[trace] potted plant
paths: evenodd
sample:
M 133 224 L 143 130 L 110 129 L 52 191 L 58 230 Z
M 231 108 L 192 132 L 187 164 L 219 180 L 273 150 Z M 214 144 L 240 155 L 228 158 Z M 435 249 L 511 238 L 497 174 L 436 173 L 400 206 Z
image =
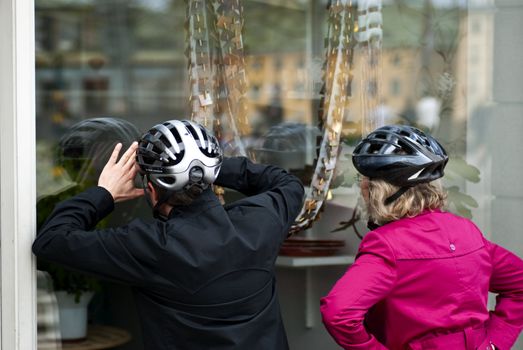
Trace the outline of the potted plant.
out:
M 62 341 L 75 340 L 86 338 L 87 333 L 88 305 L 94 294 L 100 287 L 99 283 L 95 278 L 76 272 L 67 269 L 57 264 L 50 264 L 48 271 L 52 278 L 59 311 L 60 329 Z
M 60 330 L 62 340 L 75 340 L 85 338 L 87 333 L 87 307 L 95 292 L 100 289 L 100 283 L 96 278 L 68 269 L 62 265 L 40 260 L 38 262 L 38 269 L 47 272 L 52 279 L 53 291 L 56 297 L 58 306 Z M 76 185 L 65 189 L 56 194 L 46 196 L 38 201 L 37 206 L 37 211 L 38 215 L 37 224 L 38 228 L 41 226 L 54 208 L 55 204 L 71 196 L 79 191 Z

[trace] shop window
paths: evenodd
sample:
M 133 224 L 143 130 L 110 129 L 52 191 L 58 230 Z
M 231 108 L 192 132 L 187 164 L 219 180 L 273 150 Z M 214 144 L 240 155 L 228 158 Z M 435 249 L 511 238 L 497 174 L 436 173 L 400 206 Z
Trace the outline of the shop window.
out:
M 137 137 L 155 123 L 170 119 L 191 119 L 195 101 L 218 105 L 216 111 L 206 105 L 207 110 L 223 117 L 222 142 L 228 145 L 233 129 L 227 123 L 227 109 L 237 108 L 231 115 L 248 124 L 237 132 L 252 153 L 262 150 L 267 134 L 292 122 L 300 126 L 288 131 L 305 133 L 302 150 L 272 150 L 282 166 L 289 165 L 310 189 L 322 136 L 314 131 L 334 104 L 344 107 L 338 169 L 343 173 L 330 191 L 321 216 L 303 236 L 321 239 L 341 239 L 345 241 L 344 254 L 355 254 L 360 241 L 358 237 L 366 232 L 363 216 L 357 221 L 358 191 L 350 156 L 356 142 L 368 132 L 365 125 L 378 126 L 377 112 L 387 110 L 387 122 L 412 124 L 432 132 L 448 150 L 451 157 L 448 174 L 443 183 L 449 194 L 449 210 L 471 218 L 495 240 L 511 244 L 519 255 L 523 251 L 517 218 L 523 207 L 523 194 L 520 187 L 510 188 L 508 180 L 519 179 L 519 172 L 506 170 L 505 157 L 518 159 L 519 149 L 519 103 L 510 103 L 510 116 L 497 102 L 519 101 L 517 83 L 503 91 L 493 83 L 491 57 L 501 60 L 493 40 L 506 40 L 486 30 L 499 13 L 453 1 L 383 1 L 382 16 L 385 27 L 369 26 L 369 37 L 383 29 L 380 39 L 352 42 L 347 47 L 347 66 L 328 81 L 325 47 L 340 42 L 328 28 L 332 23 L 323 1 L 243 1 L 243 29 L 236 31 L 217 31 L 218 20 L 209 26 L 210 36 L 197 30 L 188 35 L 187 1 L 178 0 L 138 1 L 62 1 L 36 0 L 37 191 L 39 221 L 43 221 L 57 202 L 96 182 L 100 158 L 86 160 L 88 141 L 97 140 L 92 152 L 117 133 L 96 139 L 92 133 L 78 133 L 78 148 L 60 156 L 60 146 L 82 124 L 97 118 L 114 118 L 133 125 L 129 139 Z M 131 289 L 78 276 L 86 289 L 96 291 L 87 317 L 91 325 L 112 325 L 129 336 L 121 350 L 142 350 L 137 317 L 133 312 Z M 143 200 L 120 206 L 102 225 L 120 225 L 139 215 L 150 219 L 152 211 Z M 499 19 L 496 28 L 515 36 L 502 43 L 510 53 L 502 57 L 519 57 L 516 32 L 507 21 Z M 497 64 L 496 83 L 516 78 L 521 71 L 517 64 Z M 197 56 L 198 76 L 191 75 L 189 60 L 189 42 L 201 48 Z M 401 79 L 381 69 L 393 66 L 394 73 L 408 62 L 409 69 Z M 332 82 L 340 82 L 347 96 L 331 96 Z M 321 333 L 322 341 L 311 342 L 307 350 L 330 341 L 327 333 Z M 304 346 L 293 333 L 289 338 L 291 348 Z M 200 96 L 192 96 L 194 82 L 203 87 Z M 282 304 L 289 301 L 288 295 L 298 298 L 294 290 L 283 294 Z M 60 285 L 44 276 L 39 285 Z M 493 155 L 498 148 L 508 152 L 504 158 Z M 51 269 L 50 276 L 66 273 Z M 326 282 L 319 287 L 322 294 L 328 287 Z M 472 43 L 470 56 L 462 55 Z M 314 62 L 310 73 L 306 62 Z M 279 146 L 287 146 L 284 136 Z M 229 155 L 237 155 L 237 147 Z M 304 82 L 310 82 L 310 92 Z M 287 315 L 292 322 L 300 322 Z

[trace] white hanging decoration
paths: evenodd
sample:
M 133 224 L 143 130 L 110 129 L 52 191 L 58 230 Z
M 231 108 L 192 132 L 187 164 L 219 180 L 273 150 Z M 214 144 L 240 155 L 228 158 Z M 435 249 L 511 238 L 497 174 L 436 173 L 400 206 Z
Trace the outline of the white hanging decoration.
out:
M 358 16 L 356 32 L 356 36 L 361 54 L 361 78 L 360 82 L 361 86 L 362 124 L 362 136 L 366 135 L 377 128 L 382 126 L 387 122 L 384 113 L 381 98 L 381 57 L 383 33 L 382 3 L 381 0 L 358 0 Z

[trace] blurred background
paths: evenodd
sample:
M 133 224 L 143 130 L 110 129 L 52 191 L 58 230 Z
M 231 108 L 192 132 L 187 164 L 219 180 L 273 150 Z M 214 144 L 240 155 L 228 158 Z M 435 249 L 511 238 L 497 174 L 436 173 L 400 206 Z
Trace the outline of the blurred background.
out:
M 319 300 L 343 273 L 366 230 L 350 155 L 354 145 L 371 127 L 394 123 L 415 125 L 429 132 L 443 143 L 451 157 L 444 183 L 449 193 L 449 210 L 471 218 L 489 238 L 521 255 L 523 251 L 523 238 L 518 217 L 523 210 L 523 185 L 520 180 L 523 124 L 523 68 L 519 58 L 523 53 L 523 3 L 517 0 L 409 0 L 353 1 L 347 2 L 360 19 L 371 12 L 380 14 L 372 22 L 355 22 L 350 47 L 350 82 L 345 88 L 347 100 L 343 110 L 336 170 L 319 218 L 310 228 L 299 233 L 298 238 L 343 241 L 343 247 L 310 256 L 282 255 L 278 265 L 279 294 L 291 349 L 337 349 L 336 345 L 322 327 L 319 312 Z M 64 157 L 64 140 L 83 123 L 94 118 L 111 118 L 132 126 L 122 139 L 130 141 L 156 123 L 171 119 L 190 119 L 195 109 L 190 103 L 193 93 L 189 65 L 189 43 L 199 39 L 190 37 L 187 23 L 189 2 L 178 0 L 36 0 L 36 79 L 37 181 L 39 222 L 44 219 L 56 201 L 92 183 L 92 147 L 115 140 L 109 135 L 95 140 L 92 133 L 74 134 L 77 150 Z M 245 73 L 240 91 L 245 126 L 235 135 L 225 121 L 220 138 L 229 155 L 238 155 L 238 139 L 253 160 L 274 163 L 296 173 L 308 187 L 315 168 L 325 124 L 319 116 L 323 105 L 326 46 L 334 34 L 327 0 L 243 0 L 242 7 L 241 45 Z M 95 291 L 87 317 L 91 325 L 108 325 L 125 332 L 118 349 L 142 350 L 139 326 L 133 309 L 132 292 L 126 287 L 108 282 L 82 283 L 68 286 L 76 293 Z M 124 223 L 134 216 L 151 217 L 145 201 L 138 200 L 118 208 L 103 225 Z M 77 171 L 70 171 L 71 159 L 76 159 Z M 365 31 L 378 35 L 368 41 Z M 78 169 L 84 169 L 84 176 L 78 177 Z M 239 98 L 232 96 L 230 101 L 239 103 Z

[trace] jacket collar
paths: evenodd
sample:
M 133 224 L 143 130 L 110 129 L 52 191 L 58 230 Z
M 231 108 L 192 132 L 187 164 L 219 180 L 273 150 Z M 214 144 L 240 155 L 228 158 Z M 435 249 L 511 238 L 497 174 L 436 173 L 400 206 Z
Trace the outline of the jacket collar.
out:
M 200 194 L 190 205 L 182 206 L 174 206 L 169 214 L 168 219 L 180 217 L 194 216 L 206 210 L 211 207 L 220 206 L 221 204 L 219 200 L 210 187 L 209 187 Z

